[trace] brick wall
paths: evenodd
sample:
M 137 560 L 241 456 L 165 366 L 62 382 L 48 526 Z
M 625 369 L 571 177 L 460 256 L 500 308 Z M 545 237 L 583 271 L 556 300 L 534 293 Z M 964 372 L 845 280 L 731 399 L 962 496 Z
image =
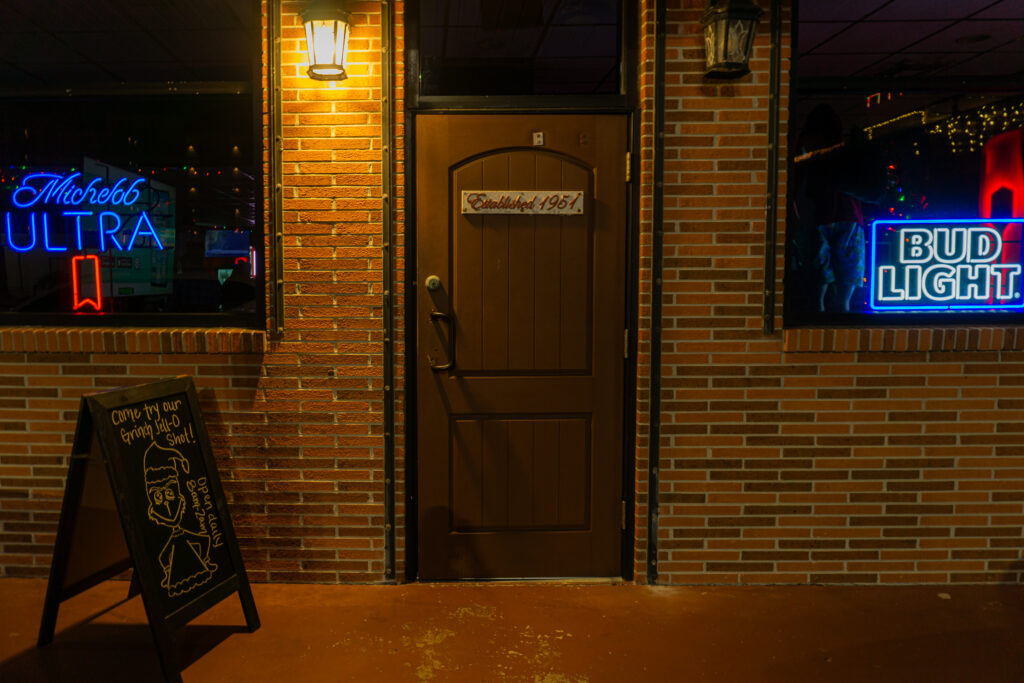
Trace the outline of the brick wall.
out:
M 220 469 L 226 473 L 225 489 L 235 494 L 235 520 L 241 534 L 246 534 L 246 515 L 253 507 L 237 495 L 262 483 L 265 459 L 256 447 L 266 438 L 267 426 L 249 412 L 254 391 L 261 380 L 264 340 L 262 332 L 191 330 L 166 331 L 110 329 L 51 329 L 47 331 L 7 328 L 0 331 L 0 576 L 47 577 L 80 397 L 83 393 L 136 384 L 182 374 L 196 377 L 197 390 Z M 247 562 L 255 569 L 275 547 L 272 543 L 254 539 L 246 547 Z
M 818 583 L 1017 582 L 1021 580 L 1024 515 L 1024 353 L 1024 333 L 1015 329 L 883 330 L 794 330 L 765 337 L 761 328 L 765 219 L 768 71 L 768 17 L 764 17 L 750 76 L 726 85 L 713 85 L 701 79 L 703 47 L 698 26 L 704 0 L 687 0 L 669 15 L 665 226 L 662 427 L 660 471 L 659 581 L 667 583 Z M 781 66 L 788 72 L 788 50 Z M 781 245 L 777 261 L 781 279 Z

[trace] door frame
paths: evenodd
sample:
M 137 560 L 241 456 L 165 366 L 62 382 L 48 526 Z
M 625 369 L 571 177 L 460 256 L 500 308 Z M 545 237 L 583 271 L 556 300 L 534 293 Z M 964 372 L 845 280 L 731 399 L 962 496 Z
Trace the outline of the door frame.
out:
M 419 98 L 418 1 L 406 2 L 401 20 L 405 24 L 404 83 L 404 218 L 402 222 L 404 266 L 396 270 L 394 282 L 385 283 L 385 287 L 402 287 L 404 357 L 403 361 L 404 399 L 402 403 L 404 454 L 401 471 L 404 476 L 404 507 L 400 537 L 404 539 L 404 582 L 418 582 L 419 531 L 418 526 L 417 378 L 416 223 L 416 117 L 433 114 L 529 114 L 533 113 L 596 114 L 620 114 L 627 119 L 627 146 L 631 161 L 631 181 L 626 193 L 627 225 L 625 300 L 626 357 L 623 368 L 623 391 L 622 498 L 625 502 L 625 527 L 621 536 L 621 577 L 630 582 L 634 579 L 634 559 L 637 549 L 636 491 L 638 484 L 647 485 L 647 478 L 640 482 L 636 468 L 637 430 L 637 352 L 638 348 L 640 272 L 640 201 L 642 188 L 640 162 L 641 116 L 638 81 L 640 22 L 637 0 L 622 0 L 622 46 L 621 57 L 623 90 L 622 94 L 584 97 L 562 96 L 447 98 Z M 652 527 L 649 518 L 645 525 L 649 536 Z M 392 515 L 392 524 L 397 526 L 398 516 Z
M 405 129 L 405 208 L 403 289 L 405 354 L 404 361 L 404 485 L 405 489 L 404 538 L 405 582 L 418 581 L 418 559 L 419 541 L 417 492 L 419 460 L 417 449 L 417 317 L 416 286 L 417 239 L 416 222 L 416 121 L 419 116 L 471 114 L 518 115 L 555 112 L 545 109 L 531 111 L 502 109 L 477 110 L 465 109 L 441 110 L 433 109 L 428 111 L 406 110 Z M 641 187 L 637 154 L 639 139 L 639 116 L 636 111 L 618 109 L 560 110 L 556 113 L 576 115 L 599 114 L 618 114 L 626 117 L 628 150 L 631 156 L 631 179 L 626 191 L 626 251 L 623 255 L 626 269 L 625 318 L 621 323 L 628 332 L 623 370 L 622 414 L 623 418 L 622 486 L 621 497 L 625 502 L 625 527 L 621 536 L 620 558 L 622 580 L 633 580 L 636 536 L 635 504 L 636 500 L 637 340 L 639 324 L 640 228 L 639 204 Z

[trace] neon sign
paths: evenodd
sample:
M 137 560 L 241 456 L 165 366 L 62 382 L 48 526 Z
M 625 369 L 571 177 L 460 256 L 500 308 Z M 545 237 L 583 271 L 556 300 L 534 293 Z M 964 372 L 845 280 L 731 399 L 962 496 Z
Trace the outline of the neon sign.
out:
M 72 257 L 73 310 L 77 311 L 89 304 L 96 311 L 102 311 L 102 301 L 99 257 L 95 255 L 79 255 Z M 94 295 L 91 299 L 89 293 Z
M 55 216 L 40 210 L 33 210 L 17 218 L 10 210 L 5 212 L 3 237 L 6 245 L 16 252 L 27 252 L 40 248 L 48 252 L 66 252 L 73 245 L 79 251 L 88 248 L 104 252 L 110 250 L 131 251 L 140 237 L 149 236 L 155 248 L 161 250 L 165 248 L 146 210 L 141 210 L 133 217 L 111 209 L 122 207 L 131 209 L 139 200 L 146 179 L 140 178 L 130 181 L 122 176 L 112 184 L 103 185 L 101 178 L 94 178 L 85 185 L 81 186 L 82 173 L 74 172 L 69 174 L 47 173 L 33 173 L 23 176 L 19 185 L 12 192 L 11 203 L 19 209 L 38 209 L 47 205 L 65 209 Z M 92 207 L 106 210 L 83 210 L 83 207 Z
M 1024 218 L 1000 219 L 978 219 L 926 220 L 878 220 L 871 227 L 870 307 L 876 311 L 907 311 L 1024 310 L 1024 269 L 1020 260 L 1019 227 Z
M 118 179 L 113 186 L 102 187 L 100 178 L 94 178 L 84 188 L 76 184 L 83 175 L 78 172 L 62 175 L 55 173 L 40 172 L 24 175 L 20 185 L 12 192 L 12 203 L 19 208 L 28 208 L 38 204 L 51 204 L 59 206 L 80 206 L 84 205 L 105 206 L 113 206 L 122 205 L 128 208 L 138 202 L 141 195 L 140 186 L 146 181 L 141 177 L 126 185 L 128 179 L 123 177 Z
M 65 293 L 70 310 L 80 313 L 100 312 L 118 297 L 166 294 L 168 260 L 175 247 L 174 214 L 174 188 L 86 157 L 82 169 L 36 171 L 31 170 L 21 175 L 6 195 L 6 206 L 0 207 L 0 253 L 6 248 L 20 259 L 26 259 L 30 269 L 48 268 L 53 272 L 62 272 L 63 285 L 54 285 Z

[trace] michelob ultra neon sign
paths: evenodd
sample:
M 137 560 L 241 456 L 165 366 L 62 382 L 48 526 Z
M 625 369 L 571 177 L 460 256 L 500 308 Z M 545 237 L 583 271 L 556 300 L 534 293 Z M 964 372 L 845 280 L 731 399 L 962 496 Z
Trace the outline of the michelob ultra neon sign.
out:
M 31 173 L 24 176 L 11 195 L 11 202 L 15 208 L 30 211 L 4 212 L 4 245 L 17 252 L 25 252 L 40 248 L 50 252 L 66 252 L 70 247 L 80 251 L 84 249 L 131 251 L 140 236 L 147 235 L 153 237 L 153 245 L 158 249 L 164 248 L 147 212 L 143 210 L 128 218 L 114 209 L 128 209 L 139 201 L 145 180 L 141 177 L 131 181 L 122 177 L 111 185 L 104 184 L 100 178 L 94 178 L 84 185 L 81 172 L 66 173 Z M 60 209 L 60 217 L 52 221 L 50 214 L 39 209 L 47 205 Z M 87 244 L 84 235 L 95 234 L 94 243 Z M 74 227 L 66 230 L 66 223 Z
M 56 267 L 54 258 L 66 254 L 70 273 L 71 311 L 102 311 L 107 296 L 150 294 L 164 286 L 167 255 L 174 247 L 172 210 L 165 200 L 162 206 L 147 179 L 87 158 L 84 170 L 30 171 L 20 176 L 14 188 L 7 195 L 7 203 L 0 218 L 0 248 L 37 264 L 46 262 L 50 268 Z
M 1021 256 L 1020 225 L 1024 218 L 1002 219 L 977 219 L 911 220 L 879 220 L 872 223 L 869 280 L 871 308 L 876 311 L 909 311 L 1024 310 L 1024 275 Z

